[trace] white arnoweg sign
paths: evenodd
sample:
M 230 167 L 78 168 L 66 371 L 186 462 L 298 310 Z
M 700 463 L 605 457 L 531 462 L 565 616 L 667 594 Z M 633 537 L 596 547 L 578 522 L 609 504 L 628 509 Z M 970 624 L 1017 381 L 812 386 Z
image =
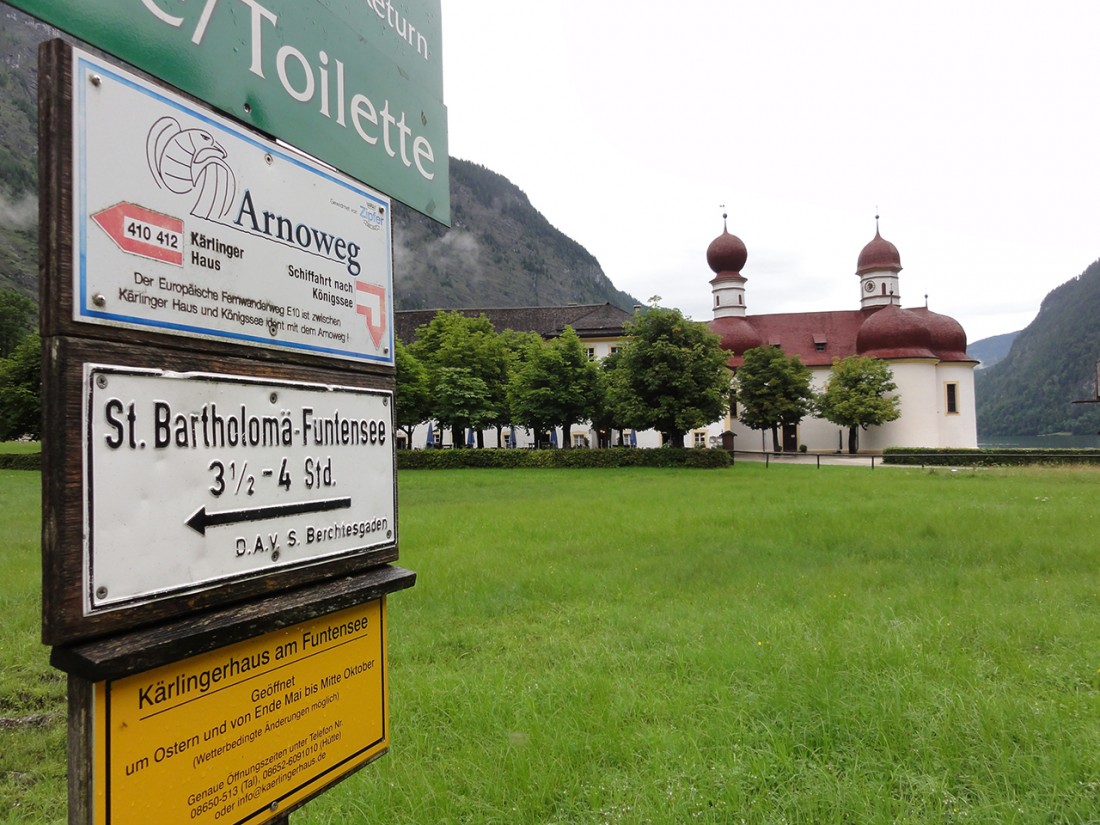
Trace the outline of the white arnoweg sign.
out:
M 74 317 L 76 321 L 151 330 L 389 365 L 393 365 L 393 306 L 390 200 L 359 182 L 270 141 L 171 92 L 79 50 L 74 50 L 73 94 L 74 144 Z
M 396 484 L 392 438 L 392 395 L 388 391 L 260 380 L 249 377 L 166 372 L 87 363 L 84 373 L 85 531 L 85 614 L 153 601 L 284 568 L 303 566 L 345 555 L 396 546 Z

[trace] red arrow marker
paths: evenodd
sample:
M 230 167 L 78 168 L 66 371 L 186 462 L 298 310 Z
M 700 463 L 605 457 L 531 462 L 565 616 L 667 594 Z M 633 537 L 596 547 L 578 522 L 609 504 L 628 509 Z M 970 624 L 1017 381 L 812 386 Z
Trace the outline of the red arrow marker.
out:
M 174 217 L 153 211 L 129 202 L 122 202 L 90 216 L 122 250 L 129 253 L 179 266 L 183 264 L 183 221 Z
M 376 348 L 380 346 L 384 334 L 386 330 L 386 291 L 384 287 L 357 282 L 356 287 L 359 292 L 375 296 L 378 300 L 378 322 L 375 323 L 372 307 L 362 305 L 357 302 L 356 311 L 364 317 L 369 332 Z

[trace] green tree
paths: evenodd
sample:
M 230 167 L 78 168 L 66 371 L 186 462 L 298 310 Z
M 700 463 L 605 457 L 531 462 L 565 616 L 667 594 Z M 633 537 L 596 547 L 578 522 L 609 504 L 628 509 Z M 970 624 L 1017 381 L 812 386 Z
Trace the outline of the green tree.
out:
M 685 318 L 679 310 L 654 306 L 626 326 L 627 341 L 620 351 L 610 384 L 611 402 L 615 409 L 615 417 L 625 425 L 637 429 L 658 429 L 668 446 L 683 446 L 685 432 L 717 420 L 726 412 L 730 378 L 726 366 L 727 354 L 720 348 L 718 336 L 710 332 L 704 324 Z
M 7 358 L 0 359 L 0 440 L 10 440 L 24 436 L 29 436 L 36 439 L 41 436 L 41 345 L 38 333 L 32 333 L 23 340 Z
M 395 352 L 396 382 L 394 401 L 395 406 L 394 413 L 395 425 L 406 432 L 408 445 L 412 445 L 413 434 L 416 425 L 431 417 L 431 388 L 429 372 L 426 368 L 400 341 L 396 341 Z
M 810 383 L 811 373 L 797 355 L 788 357 L 776 346 L 762 346 L 745 351 L 742 364 L 736 371 L 734 397 L 739 406 L 739 420 L 750 428 L 758 430 L 771 429 L 774 451 L 780 451 L 778 428 L 782 425 L 795 425 L 813 410 L 813 395 Z
M 478 446 L 483 446 L 481 428 L 507 423 L 507 388 L 510 362 L 508 350 L 488 319 L 484 316 L 469 318 L 458 312 L 440 312 L 427 324 L 418 329 L 416 340 L 409 349 L 428 369 L 433 389 L 432 417 L 451 426 L 453 443 L 457 447 L 466 445 L 462 426 L 478 427 Z M 458 394 L 444 398 L 437 393 L 440 387 Z M 478 398 L 482 406 L 478 409 L 471 406 Z M 444 376 L 439 372 L 444 369 L 452 370 Z M 478 386 L 466 378 L 481 382 Z
M 497 447 L 502 447 L 502 426 L 507 425 L 513 429 L 517 421 L 511 404 L 511 385 L 517 373 L 523 368 L 532 352 L 536 351 L 538 346 L 542 344 L 544 339 L 537 332 L 506 329 L 498 334 L 507 356 L 507 379 L 503 402 L 503 409 L 498 410 Z
M 453 444 L 456 449 L 465 445 L 464 430 L 469 427 L 482 428 L 495 416 L 489 389 L 485 382 L 469 370 L 459 367 L 439 367 L 434 372 L 431 384 L 432 389 L 434 417 L 444 426 L 451 427 Z
M 513 376 L 508 393 L 509 402 L 514 420 L 539 432 L 553 426 L 561 426 L 563 430 L 562 448 L 571 447 L 569 434 L 572 424 L 592 417 L 596 408 L 599 380 L 598 366 L 589 360 L 584 347 L 573 329 L 567 325 L 562 334 L 551 340 L 531 345 L 526 360 Z
M 0 357 L 7 358 L 37 327 L 37 306 L 31 299 L 9 288 L 1 288 L 0 293 Z
M 858 452 L 859 430 L 896 420 L 900 415 L 900 398 L 896 395 L 887 395 L 897 390 L 890 367 L 886 362 L 875 358 L 853 355 L 843 359 L 835 358 L 823 392 L 815 396 L 815 405 L 819 415 L 832 423 L 848 428 L 848 450 L 852 455 Z

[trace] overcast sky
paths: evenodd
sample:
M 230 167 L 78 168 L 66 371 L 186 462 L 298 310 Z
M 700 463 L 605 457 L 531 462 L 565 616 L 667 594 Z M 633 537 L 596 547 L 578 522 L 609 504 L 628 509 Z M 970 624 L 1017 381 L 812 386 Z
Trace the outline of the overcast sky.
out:
M 554 0 L 442 0 L 444 84 L 451 154 L 498 171 L 520 187 L 549 221 L 593 253 L 616 286 L 645 301 L 654 295 L 701 321 L 712 318 L 706 247 L 721 231 L 724 203 L 730 228 L 748 247 L 746 299 L 750 313 L 857 308 L 860 302 L 855 260 L 874 235 L 876 211 L 881 214 L 881 234 L 901 252 L 901 301 L 951 315 L 963 324 L 971 341 L 1022 328 L 1032 320 L 1044 295 L 1100 257 L 1100 2 L 930 1 L 917 3 L 724 0 L 558 2 Z

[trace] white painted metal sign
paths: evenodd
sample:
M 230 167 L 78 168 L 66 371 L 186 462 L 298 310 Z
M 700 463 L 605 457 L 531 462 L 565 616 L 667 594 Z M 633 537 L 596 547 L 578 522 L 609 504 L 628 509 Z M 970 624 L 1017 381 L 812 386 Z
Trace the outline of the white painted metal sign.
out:
M 396 486 L 392 440 L 392 397 L 390 392 L 197 373 L 179 373 L 89 364 L 85 366 L 85 614 L 209 588 L 223 582 L 316 563 L 340 556 L 396 546 Z
M 144 329 L 393 365 L 392 250 L 390 200 L 356 181 L 267 140 L 187 100 L 89 54 L 74 49 L 74 318 L 78 321 Z

